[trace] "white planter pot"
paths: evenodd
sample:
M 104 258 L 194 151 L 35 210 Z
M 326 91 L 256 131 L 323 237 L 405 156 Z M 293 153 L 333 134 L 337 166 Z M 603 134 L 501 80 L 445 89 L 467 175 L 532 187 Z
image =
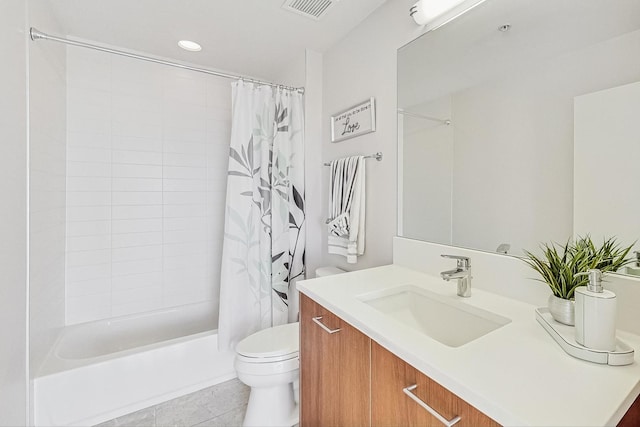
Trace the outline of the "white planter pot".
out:
M 566 325 L 575 326 L 575 308 L 574 301 L 560 298 L 555 296 L 556 295 L 551 294 L 548 300 L 548 306 L 550 313 L 555 320 Z

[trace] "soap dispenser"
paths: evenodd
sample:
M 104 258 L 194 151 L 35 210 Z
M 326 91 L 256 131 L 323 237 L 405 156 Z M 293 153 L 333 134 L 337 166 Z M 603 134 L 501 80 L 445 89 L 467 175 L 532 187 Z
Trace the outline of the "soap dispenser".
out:
M 616 295 L 612 292 L 602 288 L 602 272 L 597 269 L 592 269 L 578 275 L 588 275 L 589 279 L 588 285 L 579 287 L 575 290 L 575 338 L 578 343 L 588 348 L 606 351 L 614 351 L 616 347 Z

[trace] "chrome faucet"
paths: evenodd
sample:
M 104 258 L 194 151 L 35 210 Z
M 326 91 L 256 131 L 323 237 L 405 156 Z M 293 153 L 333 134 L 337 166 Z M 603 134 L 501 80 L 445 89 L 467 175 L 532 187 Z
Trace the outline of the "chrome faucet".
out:
M 452 279 L 457 279 L 457 295 L 463 297 L 471 297 L 471 278 L 472 280 L 471 271 L 470 258 L 462 256 L 449 255 L 443 254 L 442 257 L 447 258 L 454 259 L 457 261 L 457 265 L 456 269 L 444 271 L 440 273 L 442 278 L 446 281 L 450 281 Z

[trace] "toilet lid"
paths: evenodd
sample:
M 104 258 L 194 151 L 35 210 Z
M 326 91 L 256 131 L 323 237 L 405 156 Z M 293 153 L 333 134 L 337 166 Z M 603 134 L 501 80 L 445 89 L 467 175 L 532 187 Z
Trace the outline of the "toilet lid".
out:
M 236 350 L 238 354 L 248 357 L 263 358 L 267 358 L 281 356 L 299 352 L 299 322 L 268 328 L 255 333 L 244 339 L 237 344 Z

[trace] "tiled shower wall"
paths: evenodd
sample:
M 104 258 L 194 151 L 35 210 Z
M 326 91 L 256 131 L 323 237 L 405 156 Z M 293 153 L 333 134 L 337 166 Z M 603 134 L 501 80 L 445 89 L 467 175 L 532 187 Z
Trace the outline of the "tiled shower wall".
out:
M 197 302 L 211 301 L 217 311 L 227 163 L 230 132 L 231 97 L 229 80 L 118 56 L 77 48 L 69 48 L 67 56 L 67 213 L 66 324 L 72 324 Z

